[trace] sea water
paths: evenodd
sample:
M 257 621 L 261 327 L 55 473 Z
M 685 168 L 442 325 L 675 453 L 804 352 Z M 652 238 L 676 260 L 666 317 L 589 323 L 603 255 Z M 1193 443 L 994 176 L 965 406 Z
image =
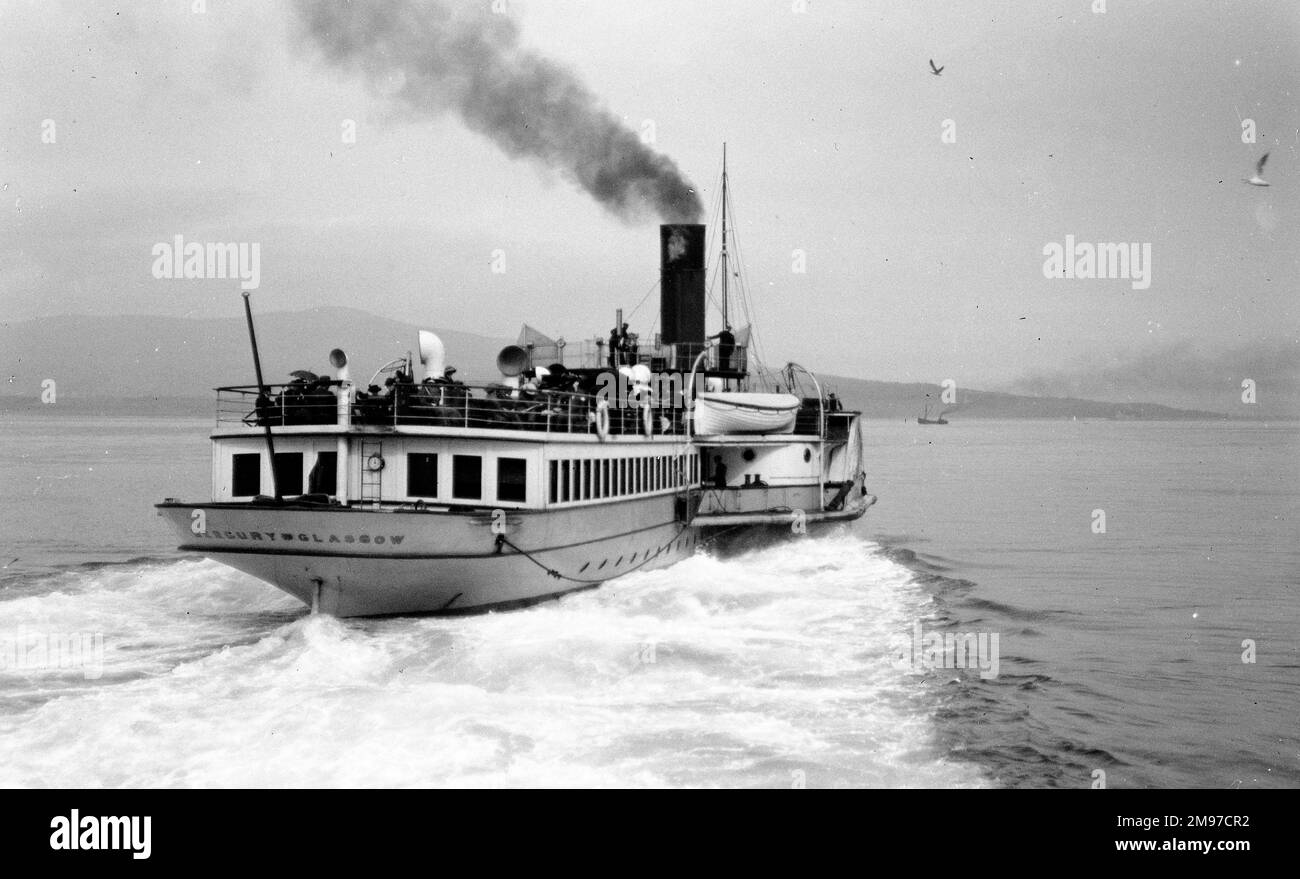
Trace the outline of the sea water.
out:
M 795 788 L 881 786 L 1294 786 L 1300 783 L 1300 743 L 1294 723 L 1300 668 L 1297 433 L 1294 425 L 973 422 L 937 427 L 868 421 L 865 432 L 870 486 L 881 501 L 858 523 L 723 554 L 707 550 L 667 570 L 633 573 L 603 587 L 523 610 L 467 617 L 353 620 L 314 617 L 279 590 L 216 563 L 180 554 L 150 505 L 165 496 L 206 498 L 210 471 L 206 420 L 9 413 L 0 427 L 0 784 L 8 786 L 730 786 Z M 918 661 L 917 633 L 997 635 L 997 674 Z

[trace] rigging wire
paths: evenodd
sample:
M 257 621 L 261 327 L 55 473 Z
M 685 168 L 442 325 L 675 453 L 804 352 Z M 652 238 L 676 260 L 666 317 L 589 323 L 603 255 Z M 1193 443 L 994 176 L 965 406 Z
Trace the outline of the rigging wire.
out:
M 758 375 L 769 385 L 773 384 L 771 370 L 766 366 L 764 354 L 765 349 L 759 337 L 755 315 L 750 296 L 748 278 L 736 230 L 738 223 L 729 223 L 728 231 L 735 257 L 736 270 L 735 274 L 736 286 L 739 292 L 737 298 L 750 331 L 749 343 L 747 353 Z M 733 217 L 736 215 L 732 194 L 728 190 L 727 197 L 728 214 Z
M 659 284 L 657 280 L 652 283 L 646 293 L 634 308 L 625 317 L 625 322 L 629 322 L 654 291 Z

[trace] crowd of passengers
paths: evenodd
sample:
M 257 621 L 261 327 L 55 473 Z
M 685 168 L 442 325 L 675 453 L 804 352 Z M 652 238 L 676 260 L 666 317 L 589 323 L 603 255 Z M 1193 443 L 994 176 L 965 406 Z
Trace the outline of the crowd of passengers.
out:
M 412 425 L 542 429 L 564 432 L 588 432 L 596 422 L 596 376 L 569 370 L 559 363 L 542 370 L 524 370 L 517 388 L 503 384 L 491 385 L 477 398 L 469 387 L 455 378 L 456 368 L 448 365 L 440 377 L 428 377 L 418 383 L 400 369 L 380 386 L 372 385 L 356 394 L 351 423 L 361 425 Z M 300 371 L 281 393 L 271 396 L 260 394 L 246 422 L 262 426 L 335 424 L 337 420 L 336 380 Z M 645 433 L 644 413 L 638 407 L 609 406 L 609 433 L 614 434 Z M 680 409 L 676 407 L 655 408 L 651 422 L 655 433 L 673 433 L 681 431 Z

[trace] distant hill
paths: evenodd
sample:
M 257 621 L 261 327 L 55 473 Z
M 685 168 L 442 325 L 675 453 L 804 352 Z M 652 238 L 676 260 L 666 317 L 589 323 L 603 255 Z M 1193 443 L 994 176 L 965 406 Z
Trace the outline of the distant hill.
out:
M 256 384 L 245 319 L 241 316 L 223 319 L 199 319 L 128 316 L 63 316 L 0 325 L 0 394 L 39 397 L 43 379 L 55 379 L 59 397 L 80 401 L 95 397 L 210 397 L 214 386 Z M 418 328 L 351 308 L 331 307 L 288 313 L 257 314 L 256 327 L 265 380 L 271 383 L 286 382 L 294 369 L 329 372 L 328 351 L 339 346 L 347 352 L 354 380 L 366 381 L 379 366 L 416 348 Z M 495 339 L 441 328 L 425 327 L 436 331 L 445 344 L 448 363 L 457 366 L 459 379 L 488 380 L 496 377 L 495 358 L 499 349 L 514 340 Z
M 222 319 L 200 319 L 130 316 L 66 316 L 0 324 L 0 408 L 11 410 L 38 406 L 43 380 L 55 379 L 59 400 L 80 411 L 210 414 L 215 385 L 255 383 L 243 315 Z M 347 350 L 354 380 L 365 381 L 381 364 L 415 349 L 418 327 L 348 308 L 330 307 L 290 313 L 268 313 L 257 316 L 257 330 L 266 381 L 283 382 L 297 368 L 328 373 L 328 352 L 336 346 Z M 1222 413 L 1180 409 L 1149 403 L 1109 403 L 1069 398 L 1039 397 L 960 388 L 960 405 L 947 411 L 949 419 L 1080 418 L 1163 420 L 1226 418 Z M 941 389 L 935 385 L 874 381 L 826 375 L 822 385 L 837 392 L 849 407 L 862 409 L 869 418 L 915 419 L 927 398 L 938 402 Z M 472 381 L 496 379 L 496 353 L 513 339 L 494 338 L 429 326 L 445 341 L 448 362 L 458 367 L 458 377 Z
M 1229 418 L 1225 414 L 1211 411 L 1182 409 L 1151 403 L 1110 403 L 1072 398 L 1027 396 L 1001 392 L 961 389 L 957 393 L 958 405 L 939 405 L 941 387 L 931 384 L 881 382 L 826 375 L 819 377 L 824 387 L 837 393 L 848 408 L 860 409 L 869 417 L 895 420 L 914 419 L 921 413 L 927 399 L 931 401 L 931 418 L 942 411 L 949 421 L 976 419 L 1035 419 L 1186 420 L 1212 420 Z

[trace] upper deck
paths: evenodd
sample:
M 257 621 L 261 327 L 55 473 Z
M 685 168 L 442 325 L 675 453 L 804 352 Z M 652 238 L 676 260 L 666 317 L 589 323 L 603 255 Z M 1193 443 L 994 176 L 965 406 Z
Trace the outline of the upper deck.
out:
M 241 435 L 271 427 L 276 434 L 321 433 L 408 433 L 459 432 L 506 431 L 572 437 L 588 435 L 594 438 L 671 437 L 685 439 L 687 418 L 678 393 L 678 399 L 651 399 L 643 404 L 618 400 L 616 392 L 606 396 L 565 391 L 453 382 L 396 383 L 377 393 L 360 392 L 353 386 L 330 379 L 311 384 L 299 383 L 266 386 L 264 393 L 255 386 L 218 387 L 215 436 Z
M 269 427 L 276 434 L 456 433 L 461 435 L 504 432 L 527 434 L 530 439 L 590 437 L 597 440 L 671 439 L 681 441 L 691 437 L 690 395 L 678 373 L 667 373 L 638 388 L 613 380 L 593 393 L 542 386 L 530 381 L 518 386 L 503 383 L 473 384 L 445 380 L 395 381 L 381 390 L 372 385 L 366 392 L 351 383 L 327 378 L 264 386 L 230 386 L 218 388 L 214 437 L 239 436 L 262 432 Z M 826 411 L 822 400 L 804 397 L 792 431 L 797 436 L 833 439 L 837 431 L 835 413 Z M 618 377 L 616 373 L 602 372 L 599 377 Z

